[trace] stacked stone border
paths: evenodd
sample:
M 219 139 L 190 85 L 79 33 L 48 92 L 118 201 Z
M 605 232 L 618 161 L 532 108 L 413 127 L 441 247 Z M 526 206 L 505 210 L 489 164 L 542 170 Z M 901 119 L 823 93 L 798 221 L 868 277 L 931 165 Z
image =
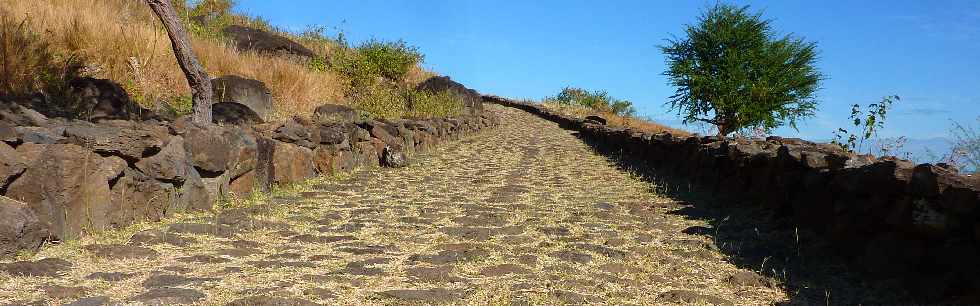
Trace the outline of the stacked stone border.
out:
M 362 114 L 350 108 L 334 105 L 323 105 L 310 120 L 298 118 L 285 121 L 245 125 L 198 127 L 185 120 L 103 120 L 96 122 L 47 117 L 28 107 L 0 101 L 0 252 L 0 259 L 15 257 L 18 253 L 35 251 L 46 243 L 76 238 L 89 232 L 122 227 L 141 221 L 155 221 L 181 211 L 210 210 L 217 201 L 228 196 L 245 196 L 257 190 L 266 191 L 272 186 L 298 183 L 319 175 L 331 175 L 361 168 L 405 166 L 414 155 L 429 150 L 443 141 L 455 140 L 497 125 L 496 118 L 481 111 L 483 106 L 469 107 L 464 115 L 451 118 L 409 119 L 393 121 L 361 119 Z
M 845 152 L 835 145 L 815 143 L 798 139 L 774 137 L 756 140 L 693 136 L 677 136 L 666 133 L 655 134 L 604 125 L 599 121 L 566 117 L 538 105 L 494 96 L 483 96 L 484 102 L 498 104 L 523 110 L 578 132 L 581 137 L 606 152 L 612 152 L 662 176 L 683 179 L 711 192 L 731 205 L 755 205 L 772 210 L 801 230 L 805 230 L 830 243 L 852 269 L 862 271 L 873 279 L 901 280 L 912 293 L 942 298 L 980 292 L 980 252 L 977 247 L 980 240 L 980 177 L 964 175 L 941 165 L 919 164 L 891 157 L 878 158 Z

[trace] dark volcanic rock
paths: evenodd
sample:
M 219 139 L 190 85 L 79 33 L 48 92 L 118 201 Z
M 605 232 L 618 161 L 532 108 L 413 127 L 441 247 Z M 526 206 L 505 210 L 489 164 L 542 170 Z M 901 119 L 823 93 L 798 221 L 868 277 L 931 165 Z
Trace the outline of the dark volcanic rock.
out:
M 59 239 L 77 237 L 85 227 L 97 229 L 104 228 L 109 224 L 110 198 L 109 181 L 117 176 L 119 169 L 118 165 L 90 151 L 75 145 L 65 144 L 56 144 L 47 146 L 36 163 L 9 187 L 6 196 L 25 203 L 35 212 L 40 220 L 50 225 L 51 235 Z
M 190 172 L 195 171 L 186 153 L 184 141 L 182 137 L 178 136 L 171 136 L 160 152 L 150 157 L 142 159 L 135 164 L 136 168 L 145 174 L 149 175 L 155 179 L 168 182 L 177 182 L 182 183 L 191 175 Z
M 135 161 L 160 151 L 165 140 L 169 138 L 169 132 L 166 127 L 149 125 L 126 121 L 113 121 L 97 125 L 87 124 L 83 122 L 75 122 L 65 128 L 65 134 L 68 142 L 90 149 L 102 154 L 119 156 L 129 161 Z
M 584 118 L 587 122 L 592 122 L 596 124 L 602 125 L 606 125 L 607 124 L 607 120 L 606 119 L 599 116 L 593 115 L 591 115 Z
M 315 53 L 302 45 L 280 35 L 263 30 L 236 25 L 232 25 L 223 30 L 226 36 L 230 38 L 236 45 L 239 50 L 244 51 L 254 51 L 260 53 L 285 54 L 297 56 L 304 58 L 311 58 L 316 56 Z
M 151 276 L 142 283 L 144 288 L 150 288 L 173 287 L 181 286 L 189 284 L 195 284 L 205 282 L 219 280 L 214 278 L 195 278 L 178 275 L 164 274 L 159 274 Z
M 433 288 L 431 289 L 414 289 L 392 290 L 385 291 L 378 293 L 382 296 L 408 301 L 435 303 L 442 303 L 451 302 L 457 300 L 461 297 L 460 293 L 456 291 L 443 288 Z
M 14 178 L 22 174 L 26 170 L 27 162 L 16 150 L 5 143 L 0 142 L 0 189 L 5 188 L 12 182 Z
M 65 304 L 65 306 L 97 306 L 110 305 L 110 299 L 105 296 L 97 296 L 93 297 L 82 298 L 77 300 L 71 303 Z
M 407 166 L 407 159 L 404 152 L 399 149 L 390 145 L 385 145 L 382 152 L 381 164 L 386 167 L 395 168 L 399 168 Z
M 122 176 L 117 179 L 115 184 L 111 189 L 111 204 L 109 214 L 109 224 L 117 227 L 131 224 L 135 222 L 145 220 L 158 221 L 174 208 L 178 195 L 173 192 L 173 184 L 162 183 L 146 175 L 139 171 L 127 168 L 124 171 Z M 193 189 L 185 189 L 189 191 Z
M 48 230 L 47 225 L 40 221 L 35 213 L 25 204 L 0 195 L 0 258 L 14 257 L 21 250 L 36 251 L 48 237 Z
M 160 253 L 148 248 L 128 245 L 110 244 L 105 245 L 95 244 L 85 246 L 84 248 L 99 257 L 118 259 L 150 259 L 158 257 Z
M 432 282 L 436 283 L 443 282 L 465 282 L 466 279 L 453 275 L 453 266 L 449 265 L 442 265 L 444 266 L 426 267 L 415 267 L 406 269 L 406 275 L 412 279 L 424 282 Z
M 220 102 L 212 105 L 212 119 L 213 123 L 221 125 L 248 125 L 265 123 L 264 121 L 258 113 L 244 104 L 233 102 Z
M 50 117 L 58 117 L 77 118 L 92 121 L 120 119 L 121 120 L 137 120 L 154 118 L 157 116 L 151 111 L 143 108 L 130 99 L 126 91 L 118 84 L 110 80 L 85 77 L 72 80 L 68 83 L 71 93 L 71 102 L 64 105 L 69 107 L 59 107 L 60 109 L 47 108 L 54 113 L 49 114 Z
M 313 115 L 314 120 L 318 123 L 327 124 L 336 124 L 340 123 L 353 122 L 359 118 L 358 111 L 347 106 L 332 104 L 324 104 L 316 108 Z
M 26 143 L 50 144 L 61 143 L 67 139 L 62 134 L 46 127 L 28 126 L 19 126 L 15 128 L 18 139 Z
M 54 258 L 49 258 L 36 261 L 21 261 L 5 264 L 0 264 L 0 270 L 15 276 L 28 276 L 51 277 L 56 277 L 69 270 L 72 266 L 72 264 L 66 260 Z
M 133 297 L 129 300 L 133 301 L 140 302 L 146 305 L 181 305 L 197 303 L 198 302 L 206 297 L 204 294 L 197 290 L 177 288 L 155 288 Z
M 83 287 L 69 287 L 57 285 L 46 285 L 41 288 L 49 298 L 62 299 L 68 299 L 77 298 L 86 295 L 90 289 Z
M 689 304 L 697 303 L 699 302 L 714 305 L 734 305 L 732 302 L 712 295 L 704 295 L 693 291 L 685 290 L 672 290 L 660 294 L 658 297 L 662 300 L 676 303 Z
M 225 306 L 316 306 L 317 304 L 307 300 L 296 298 L 270 297 L 269 296 L 253 296 L 234 300 Z
M 267 120 L 271 114 L 275 111 L 271 92 L 262 81 L 255 80 L 233 75 L 222 76 L 211 81 L 214 94 L 214 99 L 216 103 L 231 102 L 238 103 L 246 106 L 253 111 L 263 120 Z
M 94 280 L 101 280 L 111 282 L 116 282 L 131 278 L 136 276 L 136 273 L 109 272 L 95 272 L 85 277 L 85 279 Z
M 229 237 L 235 234 L 235 229 L 229 226 L 211 224 L 189 223 L 176 223 L 169 226 L 168 232 L 183 234 L 208 235 L 218 237 Z
M 190 153 L 193 165 L 201 171 L 203 177 L 216 177 L 227 172 L 227 176 L 232 180 L 256 168 L 257 141 L 254 137 L 237 128 L 231 127 L 212 127 L 207 129 L 197 128 L 190 128 L 184 136 L 185 149 Z
M 280 184 L 298 183 L 315 176 L 312 150 L 300 146 L 284 143 L 277 143 L 273 152 L 272 165 L 274 170 L 273 183 Z
M 463 85 L 450 79 L 448 76 L 436 76 L 428 79 L 417 86 L 417 90 L 422 90 L 430 92 L 437 92 L 448 91 L 461 97 L 464 101 L 464 107 L 472 114 L 480 113 L 483 109 L 482 104 L 482 96 L 474 90 L 467 88 Z

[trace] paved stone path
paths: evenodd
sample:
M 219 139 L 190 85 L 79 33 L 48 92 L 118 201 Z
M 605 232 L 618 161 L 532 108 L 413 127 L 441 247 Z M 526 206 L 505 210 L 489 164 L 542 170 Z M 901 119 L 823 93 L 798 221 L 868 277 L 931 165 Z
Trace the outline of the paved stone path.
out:
M 668 213 L 682 206 L 674 200 L 656 194 L 660 188 L 617 168 L 614 163 L 597 154 L 567 130 L 517 110 L 492 106 L 502 119 L 500 128 L 454 143 L 447 143 L 407 168 L 363 171 L 346 178 L 325 178 L 269 196 L 236 203 L 213 214 L 188 215 L 101 234 L 47 248 L 27 262 L 3 265 L 0 274 L 0 304 L 63 304 L 81 299 L 77 305 L 99 305 L 105 301 L 155 304 L 256 305 L 357 304 L 509 304 L 708 305 L 768 305 L 788 298 L 786 293 L 768 279 L 734 266 L 707 237 L 690 228 L 707 228 L 707 223 Z

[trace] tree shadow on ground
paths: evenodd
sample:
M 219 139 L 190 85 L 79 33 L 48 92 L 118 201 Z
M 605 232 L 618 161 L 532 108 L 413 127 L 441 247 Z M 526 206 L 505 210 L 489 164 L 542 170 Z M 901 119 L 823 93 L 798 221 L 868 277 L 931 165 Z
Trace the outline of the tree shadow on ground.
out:
M 913 298 L 903 289 L 900 281 L 872 279 L 853 270 L 853 266 L 848 266 L 845 259 L 835 254 L 834 247 L 816 235 L 798 229 L 789 218 L 782 218 L 774 211 L 745 203 L 739 203 L 702 187 L 694 185 L 679 175 L 668 175 L 654 169 L 641 159 L 625 155 L 620 150 L 610 149 L 574 131 L 573 133 L 600 154 L 615 162 L 620 169 L 634 173 L 650 183 L 656 192 L 680 202 L 680 207 L 670 213 L 690 219 L 707 221 L 709 227 L 691 227 L 682 231 L 688 234 L 708 236 L 726 256 L 726 260 L 741 268 L 758 272 L 776 281 L 789 295 L 789 299 L 777 305 L 924 305 L 930 302 L 912 302 Z

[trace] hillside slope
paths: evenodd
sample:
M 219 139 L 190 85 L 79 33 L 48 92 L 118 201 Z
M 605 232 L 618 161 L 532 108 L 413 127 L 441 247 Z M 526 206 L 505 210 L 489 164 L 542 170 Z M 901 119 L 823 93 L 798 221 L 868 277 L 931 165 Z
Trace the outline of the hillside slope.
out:
M 151 109 L 163 108 L 186 109 L 189 103 L 189 89 L 175 60 L 167 35 L 149 8 L 142 1 L 120 0 L 0 0 L 3 35 L 4 75 L 18 67 L 23 74 L 48 70 L 56 74 L 75 63 L 81 75 L 109 79 L 121 84 L 135 101 Z M 313 50 L 317 57 L 308 60 L 239 51 L 223 35 L 222 28 L 231 24 L 270 29 L 269 25 L 260 19 L 230 13 L 227 1 L 208 0 L 195 7 L 177 5 L 193 35 L 192 44 L 196 53 L 211 76 L 237 75 L 262 81 L 269 87 L 281 117 L 299 114 L 309 114 L 319 105 L 326 103 L 344 104 L 346 96 L 353 91 L 350 77 L 329 66 L 330 60 L 345 56 L 352 50 L 316 32 L 297 35 L 279 32 Z M 403 87 L 411 88 L 434 74 L 413 65 L 403 79 L 396 82 Z M 46 81 L 44 76 L 20 77 L 20 83 L 38 83 Z M 218 21 L 201 23 L 202 15 Z M 16 41 L 18 35 L 30 37 Z M 212 7 L 224 3 L 225 7 Z M 30 64 L 35 66 L 19 67 Z

